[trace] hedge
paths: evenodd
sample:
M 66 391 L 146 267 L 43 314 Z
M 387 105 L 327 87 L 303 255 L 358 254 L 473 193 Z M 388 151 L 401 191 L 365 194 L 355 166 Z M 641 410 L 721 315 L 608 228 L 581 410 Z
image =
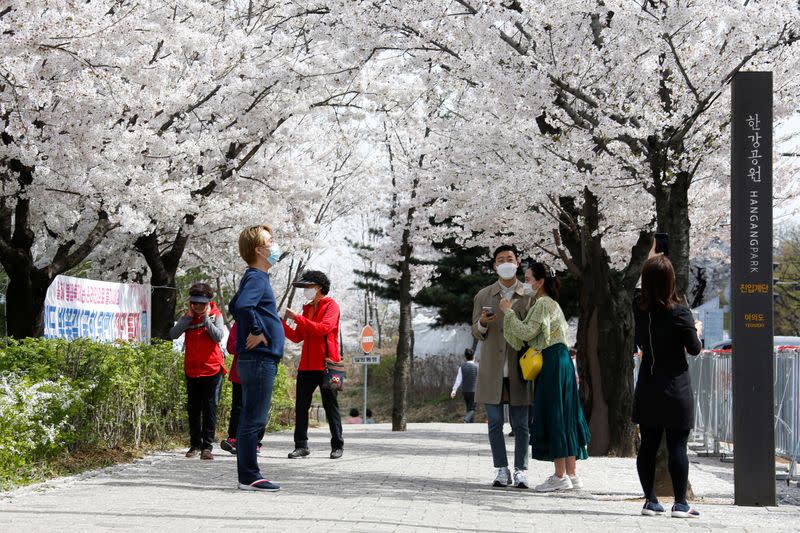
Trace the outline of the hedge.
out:
M 158 341 L 148 344 L 117 343 L 109 344 L 88 340 L 32 339 L 0 339 L 0 485 L 8 486 L 15 480 L 24 480 L 27 466 L 45 461 L 65 451 L 149 445 L 164 446 L 179 436 L 188 439 L 185 409 L 185 384 L 183 370 L 183 354 L 173 350 L 171 343 Z M 291 421 L 293 403 L 289 393 L 292 388 L 285 365 L 280 365 L 274 389 L 272 413 L 268 430 L 277 430 Z M 224 432 L 230 409 L 230 386 L 227 382 L 222 390 L 219 408 L 218 429 Z

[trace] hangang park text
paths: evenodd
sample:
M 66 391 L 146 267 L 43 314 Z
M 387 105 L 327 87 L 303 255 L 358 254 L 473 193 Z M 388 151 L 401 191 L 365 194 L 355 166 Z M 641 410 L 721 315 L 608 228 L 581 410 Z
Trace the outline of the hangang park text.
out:
M 602 531 L 637 528 L 795 531 L 800 512 L 800 3 L 772 0 L 620 1 L 533 0 L 329 1 L 102 0 L 88 3 L 48 0 L 0 5 L 0 291 L 4 321 L 0 350 L 0 531 L 179 531 L 212 528 L 275 531 Z

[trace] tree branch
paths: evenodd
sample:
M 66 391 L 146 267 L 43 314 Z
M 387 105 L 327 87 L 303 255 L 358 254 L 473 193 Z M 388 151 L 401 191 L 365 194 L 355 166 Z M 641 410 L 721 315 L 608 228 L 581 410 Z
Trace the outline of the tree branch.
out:
M 43 269 L 51 281 L 57 275 L 67 271 L 76 266 L 87 257 L 93 251 L 109 232 L 119 226 L 119 224 L 110 222 L 108 215 L 104 210 L 98 211 L 98 219 L 94 227 L 89 233 L 83 242 L 69 254 L 75 243 L 74 239 L 60 245 L 50 265 Z
M 159 137 L 169 129 L 176 119 L 182 115 L 190 113 L 201 106 L 210 99 L 221 89 L 222 85 L 217 85 L 212 91 L 193 104 L 189 105 L 185 110 L 176 112 L 171 115 L 169 119 L 162 124 L 157 133 Z
M 696 88 L 690 79 L 681 61 L 671 35 L 666 33 L 662 36 L 668 44 L 679 70 L 687 86 L 695 97 L 696 102 L 700 103 L 701 98 Z
M 555 227 L 552 231 L 555 244 L 558 251 L 558 256 L 567 267 L 570 273 L 580 279 L 582 275 L 580 268 L 576 265 L 570 256 L 566 254 L 566 249 L 562 242 L 559 230 Z

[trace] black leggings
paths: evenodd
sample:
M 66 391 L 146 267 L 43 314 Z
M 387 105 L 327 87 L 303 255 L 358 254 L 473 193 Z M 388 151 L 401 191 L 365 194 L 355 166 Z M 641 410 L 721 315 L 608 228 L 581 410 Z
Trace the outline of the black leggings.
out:
M 649 501 L 658 502 L 654 487 L 655 481 L 656 459 L 663 433 L 666 431 L 666 437 L 668 457 L 668 468 L 672 481 L 675 503 L 686 503 L 686 492 L 688 481 L 688 469 L 689 465 L 687 453 L 687 444 L 690 430 L 680 430 L 666 429 L 661 427 L 653 428 L 640 426 L 641 443 L 637 459 L 637 469 L 639 477 L 645 496 Z

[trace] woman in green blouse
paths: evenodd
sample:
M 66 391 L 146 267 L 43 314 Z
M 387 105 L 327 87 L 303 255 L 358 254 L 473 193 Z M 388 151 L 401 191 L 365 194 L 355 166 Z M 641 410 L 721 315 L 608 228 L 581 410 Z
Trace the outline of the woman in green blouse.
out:
M 533 418 L 530 435 L 533 459 L 555 462 L 555 473 L 535 489 L 544 492 L 582 488 L 583 484 L 576 472 L 576 459 L 588 458 L 587 447 L 590 435 L 579 398 L 574 366 L 569 353 L 565 336 L 567 328 L 566 319 L 557 301 L 561 284 L 552 269 L 541 263 L 534 263 L 525 270 L 525 282 L 531 286 L 536 300 L 523 322 L 511 309 L 511 302 L 502 299 L 499 305 L 504 314 L 503 330 L 506 341 L 518 351 L 525 345 L 542 351 L 543 363 L 541 371 L 534 384 Z

